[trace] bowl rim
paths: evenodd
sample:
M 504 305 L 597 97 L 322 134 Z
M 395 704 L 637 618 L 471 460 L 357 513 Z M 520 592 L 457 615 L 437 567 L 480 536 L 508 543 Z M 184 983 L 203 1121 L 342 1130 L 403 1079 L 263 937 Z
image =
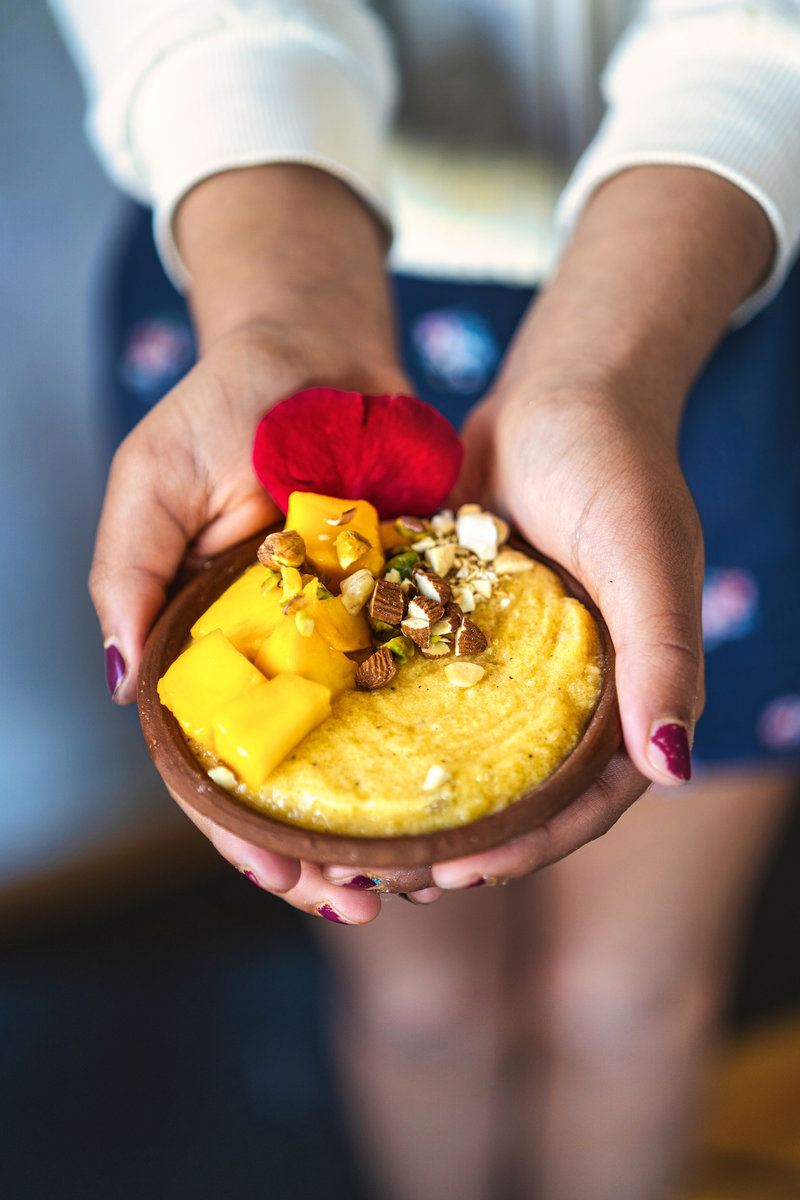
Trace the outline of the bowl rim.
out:
M 603 676 L 597 704 L 576 746 L 544 782 L 500 810 L 468 823 L 426 833 L 379 837 L 328 833 L 285 823 L 235 797 L 214 782 L 195 757 L 174 715 L 160 703 L 156 688 L 160 677 L 185 645 L 193 622 L 256 558 L 256 550 L 267 533 L 283 527 L 280 522 L 204 563 L 167 604 L 147 637 L 139 670 L 137 696 L 140 721 L 150 755 L 169 791 L 187 814 L 211 821 L 244 840 L 273 852 L 319 864 L 419 867 L 493 848 L 541 825 L 580 796 L 605 767 L 622 742 L 614 674 L 614 645 L 602 615 L 584 588 L 569 573 L 513 532 L 507 543 L 545 565 L 559 575 L 569 594 L 580 600 L 591 613 L 600 634 Z

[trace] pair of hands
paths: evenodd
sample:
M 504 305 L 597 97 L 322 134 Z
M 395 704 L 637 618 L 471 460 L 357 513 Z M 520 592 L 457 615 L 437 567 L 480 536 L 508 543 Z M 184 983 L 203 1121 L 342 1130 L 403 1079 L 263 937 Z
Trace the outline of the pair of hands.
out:
M 526 537 L 583 582 L 606 617 L 617 651 L 617 679 L 625 744 L 596 783 L 578 800 L 540 829 L 492 851 L 432 866 L 435 886 L 416 897 L 429 903 L 445 889 L 466 887 L 483 877 L 505 881 L 541 868 L 608 830 L 651 781 L 679 782 L 651 738 L 652 729 L 665 720 L 692 726 L 699 702 L 701 664 L 698 604 L 702 567 L 699 525 L 668 438 L 614 397 L 579 385 L 549 389 L 512 376 L 475 410 L 463 434 L 467 453 L 458 493 L 509 515 Z M 250 455 L 256 422 L 271 404 L 314 381 L 375 392 L 414 390 L 393 362 L 363 370 L 359 379 L 324 378 L 324 339 L 316 341 L 318 361 L 309 361 L 308 346 L 287 332 L 258 325 L 233 332 L 211 346 L 191 373 L 132 431 L 114 459 L 98 536 L 90 586 L 104 634 L 121 654 L 126 669 L 114 695 L 118 703 L 132 701 L 142 645 L 179 567 L 217 553 L 275 521 L 279 513 L 252 473 Z M 245 842 L 206 820 L 199 827 L 224 857 L 260 885 L 302 910 L 354 925 L 369 922 L 380 912 L 380 896 L 347 883 L 369 872 L 292 861 Z

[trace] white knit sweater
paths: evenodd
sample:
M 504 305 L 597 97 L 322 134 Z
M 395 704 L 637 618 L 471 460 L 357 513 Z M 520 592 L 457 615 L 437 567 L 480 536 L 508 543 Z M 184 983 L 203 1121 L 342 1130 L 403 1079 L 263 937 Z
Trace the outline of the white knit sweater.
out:
M 778 289 L 800 245 L 800 0 L 423 0 L 221 0 L 50 0 L 81 69 L 89 98 L 88 132 L 113 178 L 128 192 L 154 206 L 157 242 L 167 268 L 179 283 L 185 276 L 171 233 L 172 216 L 182 196 L 200 179 L 225 168 L 276 161 L 304 162 L 331 171 L 352 186 L 395 230 L 394 265 L 436 274 L 531 281 L 543 273 L 595 187 L 614 172 L 638 163 L 678 163 L 707 168 L 733 181 L 761 203 L 775 230 L 777 251 L 770 277 L 738 314 L 744 320 Z M 399 76 L 403 97 L 395 124 Z

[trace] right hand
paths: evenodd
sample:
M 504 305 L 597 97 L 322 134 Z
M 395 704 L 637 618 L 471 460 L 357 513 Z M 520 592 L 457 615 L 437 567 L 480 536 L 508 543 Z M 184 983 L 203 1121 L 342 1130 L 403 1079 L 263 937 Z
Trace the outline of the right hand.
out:
M 313 383 L 323 383 L 367 391 L 408 391 L 408 382 L 392 363 L 337 380 L 324 372 L 326 356 L 318 339 L 318 361 L 311 361 L 301 340 L 284 332 L 256 327 L 234 332 L 211 347 L 194 369 L 142 420 L 120 446 L 113 461 L 97 538 L 89 585 L 106 645 L 113 642 L 122 656 L 126 669 L 113 697 L 118 704 L 135 700 L 137 674 L 144 642 L 180 567 L 189 567 L 260 531 L 281 515 L 256 478 L 250 461 L 254 432 L 261 415 L 282 398 Z M 308 912 L 336 913 L 346 923 L 364 923 L 378 914 L 381 900 L 372 893 L 344 889 L 324 880 L 317 866 L 284 858 L 241 840 L 212 822 L 192 817 L 223 857 L 298 908 Z

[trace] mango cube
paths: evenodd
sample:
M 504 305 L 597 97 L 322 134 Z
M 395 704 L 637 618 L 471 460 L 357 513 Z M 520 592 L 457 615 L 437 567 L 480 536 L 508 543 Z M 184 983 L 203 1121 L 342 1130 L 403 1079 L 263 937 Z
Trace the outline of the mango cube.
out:
M 377 510 L 366 501 L 341 499 L 309 492 L 292 492 L 289 497 L 285 528 L 298 532 L 305 542 L 307 559 L 329 585 L 337 587 L 345 576 L 363 568 L 369 569 L 376 576 L 382 572 L 384 561 Z M 345 530 L 361 535 L 369 545 L 362 555 L 343 568 L 338 555 L 336 545 L 337 538 Z
M 214 630 L 189 646 L 171 665 L 159 681 L 157 687 L 160 700 L 172 712 L 185 732 L 210 751 L 214 751 L 213 723 L 217 710 L 239 696 L 266 682 L 265 677 L 219 630 Z
M 310 731 L 323 721 L 330 713 L 330 693 L 327 687 L 296 675 L 282 674 L 237 697 L 218 711 L 214 727 L 214 745 L 217 756 L 234 771 L 252 792 L 259 791 L 270 773 Z
M 262 586 L 270 580 L 270 572 L 260 563 L 250 568 L 229 586 L 225 592 L 199 617 L 192 627 L 191 636 L 197 639 L 218 628 L 239 651 L 252 660 L 260 646 L 282 618 L 282 590 L 280 584 L 265 593 Z
M 345 653 L 372 648 L 372 634 L 365 612 L 351 614 L 345 609 L 341 596 L 329 595 L 312 599 L 306 610 L 314 619 L 315 629 L 333 649 Z
M 287 615 L 263 644 L 255 658 L 255 665 L 266 675 L 271 677 L 287 673 L 292 673 L 326 686 L 334 697 L 354 685 L 356 666 L 344 653 L 331 647 L 315 627 L 308 637 L 301 633 L 293 616 Z

